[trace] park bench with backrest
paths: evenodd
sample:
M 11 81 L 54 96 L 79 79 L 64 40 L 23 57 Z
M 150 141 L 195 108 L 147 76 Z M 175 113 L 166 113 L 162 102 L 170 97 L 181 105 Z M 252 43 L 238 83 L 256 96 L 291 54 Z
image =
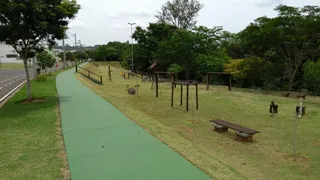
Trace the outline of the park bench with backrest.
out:
M 211 123 L 212 121 L 214 128 L 214 130 L 220 133 L 229 131 L 228 130 L 228 128 L 235 130 L 237 135 L 237 138 L 244 141 L 252 141 L 253 134 L 260 133 L 259 131 L 253 130 L 246 127 L 241 126 L 224 120 L 210 120 Z

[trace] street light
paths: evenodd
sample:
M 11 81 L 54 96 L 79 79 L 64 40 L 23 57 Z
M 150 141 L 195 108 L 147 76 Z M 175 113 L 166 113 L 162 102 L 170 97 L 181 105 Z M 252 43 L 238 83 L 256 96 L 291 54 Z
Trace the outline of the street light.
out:
M 132 56 L 131 59 L 132 57 L 131 61 L 132 59 L 131 69 L 132 73 L 133 71 L 133 44 L 132 31 L 132 26 L 136 24 L 137 23 L 128 23 L 131 27 L 131 37 L 132 43 L 131 41 L 132 51 Z

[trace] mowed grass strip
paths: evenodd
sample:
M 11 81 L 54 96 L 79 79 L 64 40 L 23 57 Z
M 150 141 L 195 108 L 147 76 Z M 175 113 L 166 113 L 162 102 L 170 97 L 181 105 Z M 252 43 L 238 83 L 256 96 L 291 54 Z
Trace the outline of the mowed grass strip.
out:
M 1 69 L 20 69 L 24 68 L 24 65 L 21 63 L 1 63 L 0 68 Z
M 61 134 L 58 103 L 57 99 L 56 82 L 56 72 L 52 76 L 48 76 L 47 82 L 37 82 L 32 79 L 32 85 L 33 95 L 38 98 L 43 96 L 46 100 L 42 102 L 34 102 L 26 104 L 16 103 L 26 98 L 26 85 L 10 99 L 4 106 L 0 108 L 0 179 L 4 180 L 39 179 L 43 180 L 62 179 L 68 179 L 68 175 L 67 164 L 65 159 L 63 138 Z
M 155 98 L 155 91 L 150 89 L 152 82 L 143 82 L 137 78 L 124 80 L 120 75 L 121 68 L 116 62 L 100 63 L 99 69 L 89 64 L 85 66 L 93 72 L 100 73 L 104 79 L 104 85 L 96 85 L 82 76 L 76 75 L 83 83 L 103 97 L 152 134 L 161 140 L 205 172 L 217 179 L 272 179 L 276 180 L 289 179 L 319 179 L 320 170 L 320 120 L 320 98 L 308 96 L 304 103 L 307 108 L 307 114 L 299 121 L 298 128 L 297 148 L 298 156 L 297 162 L 293 162 L 293 127 L 295 119 L 295 107 L 300 101 L 296 98 L 285 98 L 280 96 L 281 92 L 268 95 L 256 92 L 245 92 L 240 89 L 230 92 L 225 87 L 211 87 L 210 91 L 205 91 L 205 85 L 200 85 L 199 98 L 199 111 L 192 111 L 195 106 L 195 89 L 190 86 L 189 112 L 185 112 L 185 93 L 183 102 L 184 106 L 180 107 L 180 86 L 176 87 L 174 98 L 174 108 L 170 107 L 171 88 L 169 83 L 160 85 L 159 98 Z M 254 141 L 250 143 L 243 143 L 235 140 L 236 136 L 233 130 L 220 134 L 212 131 L 214 127 L 207 121 L 211 119 L 222 119 L 260 131 L 262 132 L 254 136 Z M 273 99 L 279 106 L 279 113 L 272 118 L 268 113 L 270 103 Z M 132 87 L 136 84 L 140 84 L 139 91 L 139 96 L 130 96 L 126 91 L 126 85 Z M 108 63 L 112 64 L 112 82 L 108 81 Z

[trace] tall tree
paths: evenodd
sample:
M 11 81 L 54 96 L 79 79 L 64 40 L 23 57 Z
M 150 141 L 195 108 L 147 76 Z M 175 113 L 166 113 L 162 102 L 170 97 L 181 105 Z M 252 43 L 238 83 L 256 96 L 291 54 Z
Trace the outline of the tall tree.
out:
M 164 23 L 168 23 L 180 28 L 189 29 L 193 28 L 196 24 L 196 17 L 197 17 L 200 10 L 202 9 L 203 5 L 197 0 L 171 0 L 173 1 L 168 1 L 163 5 L 161 9 L 156 16 L 160 22 Z
M 32 100 L 32 95 L 29 71 L 27 65 L 27 59 L 35 56 L 36 52 L 42 51 L 44 48 L 44 42 L 49 43 L 49 46 L 53 46 L 56 39 L 62 39 L 70 19 L 74 18 L 80 8 L 80 7 L 75 0 L 54 0 L 50 1 L 44 0 L 29 0 L 25 1 L 17 0 L 0 0 L 0 42 L 2 42 L 13 47 L 23 60 L 27 78 L 27 99 Z
M 317 62 L 309 61 L 307 61 L 304 65 L 304 78 L 307 84 L 309 85 L 306 87 L 310 87 L 313 91 L 315 96 L 316 95 L 319 95 L 320 89 L 320 58 Z
M 291 91 L 296 81 L 296 77 L 302 70 L 302 64 L 308 59 L 315 60 L 319 58 L 316 52 L 319 51 L 320 23 L 320 8 L 317 6 L 306 6 L 302 8 L 293 7 L 291 6 L 281 5 L 274 8 L 278 12 L 278 16 L 274 18 L 261 17 L 255 20 L 255 22 L 250 24 L 245 30 L 240 33 L 244 48 L 249 54 L 261 57 L 268 61 L 274 62 L 285 65 L 285 74 L 288 79 L 288 90 Z
M 189 76 L 191 72 L 195 70 L 196 64 L 197 66 L 196 59 L 197 55 L 201 52 L 201 47 L 196 44 L 202 40 L 198 38 L 198 36 L 194 32 L 183 29 L 179 29 L 174 33 L 175 34 L 166 40 L 160 42 L 159 49 L 158 58 L 161 60 L 162 64 L 176 64 L 182 67 L 185 74 L 186 79 L 189 79 Z
M 139 62 L 143 64 L 143 65 L 147 63 L 157 61 L 158 48 L 161 41 L 162 41 L 166 40 L 172 36 L 177 28 L 175 26 L 163 23 L 150 23 L 146 30 L 138 26 L 132 37 L 138 42 L 139 47 L 138 49 L 134 48 L 136 52 L 137 50 L 144 51 L 140 53 L 139 52 L 136 54 L 140 54 L 139 58 Z M 134 56 L 136 60 L 138 57 L 135 54 Z M 135 60 L 136 67 L 137 65 L 139 66 L 136 61 Z

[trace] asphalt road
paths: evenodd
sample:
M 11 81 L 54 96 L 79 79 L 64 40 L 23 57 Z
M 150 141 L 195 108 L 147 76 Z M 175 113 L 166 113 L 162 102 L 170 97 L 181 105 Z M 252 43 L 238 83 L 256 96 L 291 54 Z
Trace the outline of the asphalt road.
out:
M 18 86 L 25 81 L 26 81 L 26 77 L 24 68 L 20 68 L 22 69 L 0 69 L 0 101 L 1 101 L 3 97 L 13 90 Z M 63 63 L 59 62 L 57 66 L 54 67 L 54 69 L 59 70 L 61 70 L 63 66 Z M 29 73 L 32 74 L 32 68 L 29 68 Z M 71 64 L 69 61 L 69 66 L 70 68 Z
M 25 70 L 23 69 L 0 69 L 0 99 L 1 99 L 7 94 L 15 88 L 20 84 L 26 80 Z

